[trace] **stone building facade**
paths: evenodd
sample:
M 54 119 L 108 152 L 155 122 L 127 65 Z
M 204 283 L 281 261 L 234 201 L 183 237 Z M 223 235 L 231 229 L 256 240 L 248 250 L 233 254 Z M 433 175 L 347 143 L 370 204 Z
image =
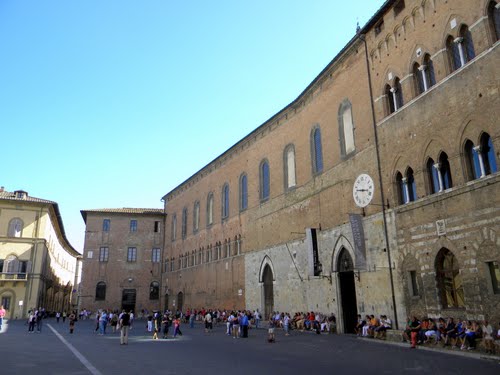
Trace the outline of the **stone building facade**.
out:
M 499 190 L 500 177 L 498 170 L 500 143 L 498 121 L 500 102 L 499 66 L 500 6 L 497 1 L 388 0 L 297 99 L 199 171 L 164 196 L 166 219 L 162 296 L 169 307 L 259 308 L 263 311 L 317 311 L 336 313 L 341 331 L 352 331 L 356 314 L 387 314 L 402 328 L 407 315 L 449 316 L 499 320 L 500 287 Z M 375 190 L 354 188 L 355 181 L 361 175 L 370 175 Z M 370 203 L 362 208 L 356 205 L 352 195 L 366 193 Z
M 83 260 L 82 279 L 79 291 L 79 309 L 93 311 L 100 309 L 122 309 L 133 310 L 137 313 L 143 310 L 159 310 L 164 307 L 160 304 L 160 286 L 162 282 L 161 263 L 163 247 L 163 239 L 164 217 L 162 209 L 142 208 L 122 208 L 118 209 L 100 209 L 82 210 L 81 214 L 86 225 Z
M 81 256 L 71 245 L 67 240 L 58 204 L 52 201 L 29 196 L 27 192 L 20 190 L 12 192 L 5 191 L 3 186 L 0 190 L 0 304 L 4 306 L 7 312 L 7 318 L 25 318 L 30 309 L 42 307 L 49 311 L 69 311 L 75 307 L 76 301 L 73 291 L 79 281 L 81 265 Z

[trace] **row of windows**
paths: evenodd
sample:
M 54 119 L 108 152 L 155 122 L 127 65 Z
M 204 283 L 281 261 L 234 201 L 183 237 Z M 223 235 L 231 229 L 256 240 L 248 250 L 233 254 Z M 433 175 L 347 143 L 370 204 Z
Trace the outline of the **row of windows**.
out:
M 99 262 L 109 262 L 109 247 L 100 247 L 99 252 Z M 137 262 L 137 247 L 128 247 L 127 252 L 127 262 Z M 159 263 L 161 260 L 161 248 L 153 248 L 151 251 L 151 263 Z M 92 250 L 87 252 L 87 257 L 92 259 L 93 254 Z
M 443 308 L 465 308 L 465 301 L 462 277 L 457 259 L 451 251 L 443 247 L 436 256 L 436 279 L 438 288 L 438 292 Z M 492 290 L 494 294 L 500 294 L 500 270 L 498 262 L 494 261 L 486 262 L 491 283 Z M 409 292 L 412 297 L 419 297 L 421 293 L 419 289 L 416 270 L 412 270 L 408 272 L 408 284 Z
M 214 261 L 216 261 L 234 256 L 241 255 L 242 247 L 241 235 L 237 235 L 233 242 L 229 239 L 224 241 L 224 245 L 222 242 L 216 242 L 214 248 L 210 244 L 205 251 L 204 246 L 198 250 L 194 250 L 190 253 L 187 253 L 180 255 L 176 262 L 175 256 L 164 261 L 164 272 L 171 272 L 177 270 L 195 266 Z
M 459 30 L 459 36 L 455 38 L 450 35 L 446 38 L 446 49 L 448 56 L 449 65 L 448 70 L 450 73 L 462 67 L 476 57 L 473 39 L 470 31 L 467 25 L 463 24 Z M 422 63 L 415 62 L 412 69 L 415 92 L 419 95 L 430 89 L 436 83 L 434 65 L 429 53 L 423 54 Z M 384 94 L 386 98 L 386 102 L 387 114 L 391 114 L 399 110 L 404 104 L 404 94 L 401 84 L 400 77 L 389 78 L 394 82 L 391 84 L 387 84 L 384 89 Z M 500 38 L 500 5 L 491 0 L 488 10 L 488 19 L 495 42 Z
M 135 218 L 130 220 L 129 228 L 130 232 L 137 232 L 138 228 L 138 222 Z M 102 231 L 105 232 L 109 232 L 111 229 L 111 220 L 109 219 L 104 219 L 103 222 L 102 227 Z M 155 221 L 154 223 L 153 230 L 156 234 L 160 232 L 160 221 Z
M 466 171 L 466 179 L 470 181 L 481 178 L 498 171 L 495 156 L 495 152 L 491 138 L 488 133 L 483 133 L 480 139 L 480 144 L 476 147 L 471 140 L 467 140 L 464 144 L 463 154 L 465 159 Z M 437 163 L 431 158 L 427 159 L 425 172 L 427 176 L 428 187 L 425 189 L 428 194 L 434 194 L 453 187 L 452 174 L 449 161 L 448 156 L 445 152 L 441 152 Z M 395 183 L 397 187 L 399 204 L 405 204 L 417 200 L 417 187 L 415 182 L 413 169 L 408 167 L 404 175 L 397 170 Z
M 352 105 L 347 99 L 340 105 L 338 119 L 339 129 L 340 153 L 342 158 L 350 157 L 355 151 L 353 118 L 352 113 Z M 315 125 L 312 129 L 310 138 L 312 175 L 317 175 L 323 172 L 323 157 L 321 133 L 321 129 L 319 125 Z M 283 155 L 284 185 L 285 191 L 290 191 L 296 187 L 296 177 L 295 148 L 293 144 L 290 144 L 285 147 Z M 258 172 L 259 178 L 259 198 L 261 203 L 266 202 L 270 197 L 271 192 L 270 173 L 270 164 L 267 159 L 263 159 L 260 164 Z M 239 189 L 238 193 L 239 209 L 240 213 L 248 208 L 248 177 L 246 173 L 241 173 L 239 180 Z M 226 182 L 221 189 L 221 220 L 227 219 L 230 215 L 230 186 Z M 214 193 L 210 192 L 207 197 L 206 212 L 206 226 L 209 227 L 214 223 Z M 195 201 L 193 208 L 192 232 L 195 233 L 200 229 L 200 201 Z M 186 239 L 188 232 L 188 208 L 184 207 L 182 211 L 181 224 L 181 235 L 182 239 Z M 177 240 L 177 215 L 173 212 L 171 224 L 171 241 Z
M 105 282 L 98 282 L 96 286 L 95 296 L 95 300 L 98 301 L 104 301 L 106 298 L 106 292 L 107 286 Z M 160 291 L 160 286 L 159 282 L 155 281 L 154 281 L 150 283 L 149 294 L 149 299 L 152 300 L 157 300 L 159 299 Z
M 0 259 L 0 273 L 15 274 L 27 274 L 29 267 L 29 261 L 25 261 L 19 260 L 15 255 L 11 255 L 4 259 Z

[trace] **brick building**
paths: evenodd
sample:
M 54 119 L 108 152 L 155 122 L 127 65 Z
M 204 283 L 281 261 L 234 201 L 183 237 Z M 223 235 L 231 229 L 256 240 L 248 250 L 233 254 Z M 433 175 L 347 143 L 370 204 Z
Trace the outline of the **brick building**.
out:
M 123 308 L 139 312 L 146 309 L 150 311 L 163 308 L 160 304 L 160 286 L 162 282 L 161 264 L 163 244 L 163 237 L 164 217 L 162 209 L 139 208 L 122 208 L 120 209 L 100 209 L 82 210 L 81 213 L 86 225 L 83 259 L 82 279 L 79 292 L 79 310 L 86 309 L 92 311 L 100 309 L 119 309 Z
M 170 308 L 211 306 L 273 310 L 334 312 L 340 320 L 340 331 L 352 331 L 355 314 L 387 314 L 402 326 L 408 314 L 500 319 L 500 245 L 499 152 L 499 66 L 500 4 L 490 0 L 388 0 L 304 91 L 292 103 L 163 197 L 165 202 L 166 222 L 162 296 Z

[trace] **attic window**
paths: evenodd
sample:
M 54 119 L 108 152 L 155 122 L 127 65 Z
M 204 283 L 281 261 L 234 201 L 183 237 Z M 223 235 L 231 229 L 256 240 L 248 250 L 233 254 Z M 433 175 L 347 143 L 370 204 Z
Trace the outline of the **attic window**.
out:
M 26 199 L 27 195 L 28 194 L 24 191 L 20 190 L 14 192 L 16 198 L 19 199 Z
M 405 8 L 405 4 L 404 0 L 398 0 L 394 6 L 394 16 L 396 16 Z
M 384 22 L 382 18 L 381 20 L 376 23 L 374 27 L 375 33 L 375 35 L 377 35 L 381 33 L 384 27 Z

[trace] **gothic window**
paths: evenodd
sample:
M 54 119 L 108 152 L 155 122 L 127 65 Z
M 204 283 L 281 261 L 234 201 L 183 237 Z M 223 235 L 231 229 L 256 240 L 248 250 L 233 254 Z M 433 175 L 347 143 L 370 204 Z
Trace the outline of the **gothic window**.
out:
M 248 207 L 248 179 L 246 174 L 242 174 L 240 177 L 239 184 L 239 205 L 240 211 L 245 211 Z
M 436 274 L 438 290 L 443 308 L 461 308 L 465 307 L 463 284 L 462 278 L 457 260 L 453 253 L 446 248 L 442 248 L 439 252 L 436 258 Z
M 341 105 L 338 113 L 339 133 L 340 143 L 341 157 L 345 157 L 355 151 L 354 130 L 352 111 L 352 106 L 349 100 L 346 99 Z
M 261 201 L 265 201 L 269 199 L 270 193 L 270 175 L 269 164 L 267 160 L 263 160 L 260 165 L 259 171 L 260 173 L 260 199 Z
M 8 231 L 8 237 L 21 237 L 24 224 L 22 220 L 18 218 L 14 218 L 9 222 Z
M 394 87 L 395 91 L 394 93 L 396 105 L 396 110 L 399 110 L 403 105 L 404 104 L 402 87 L 400 81 L 400 79 L 396 77 L 394 81 Z
M 425 67 L 424 72 L 424 76 L 426 79 L 429 88 L 436 84 L 434 66 L 433 67 L 433 62 L 430 55 L 426 54 L 424 57 L 424 63 Z
M 207 200 L 207 226 L 209 226 L 213 224 L 213 207 L 214 203 L 213 198 L 213 193 L 209 193 Z
M 154 281 L 150 283 L 150 292 L 149 299 L 152 300 L 157 300 L 159 299 L 159 295 L 160 287 L 158 282 Z
M 186 206 L 182 211 L 182 222 L 181 233 L 182 239 L 185 239 L 187 235 L 187 231 L 188 213 Z
M 106 299 L 106 283 L 104 282 L 98 282 L 96 286 L 95 300 L 97 301 L 101 301 Z
M 446 47 L 448 55 L 448 58 L 450 62 L 450 67 L 451 71 L 454 71 L 458 69 L 463 65 L 462 63 L 461 56 L 459 48 L 460 48 L 459 43 L 456 43 L 454 38 L 452 36 L 448 36 L 446 43 Z
M 311 154 L 313 174 L 314 175 L 321 173 L 323 170 L 322 144 L 321 135 L 321 131 L 318 126 L 313 129 L 311 136 Z
M 196 201 L 194 205 L 193 212 L 193 231 L 194 233 L 198 231 L 199 230 L 200 212 L 200 205 L 199 201 Z
M 405 189 L 405 185 L 402 174 L 399 172 L 397 172 L 396 176 L 397 196 L 399 205 L 400 204 L 404 204 L 408 201 L 407 200 Z
M 388 110 L 388 114 L 391 114 L 395 112 L 394 102 L 391 90 L 391 87 L 388 83 L 385 87 L 384 92 L 384 94 L 386 98 L 387 108 Z
M 406 173 L 406 181 L 408 193 L 407 192 L 409 202 L 415 201 L 417 198 L 416 187 L 416 183 L 414 177 L 414 173 L 412 168 L 408 168 L 407 172 Z
M 470 181 L 481 177 L 480 165 L 479 160 L 479 156 L 471 140 L 467 140 L 464 147 L 465 164 L 466 164 L 467 179 Z
M 413 75 L 415 87 L 417 95 L 419 95 L 426 91 L 426 88 L 424 83 L 424 79 L 422 67 L 417 63 L 416 62 L 413 66 Z
M 475 57 L 475 53 L 474 46 L 472 38 L 470 31 L 466 25 L 461 26 L 460 35 L 463 38 L 461 43 L 462 43 L 465 60 L 465 63 L 471 60 Z
M 174 241 L 176 240 L 177 222 L 176 218 L 176 214 L 174 213 L 172 217 L 171 228 L 171 240 Z
M 222 208 L 221 206 L 222 212 L 221 211 L 222 216 L 222 220 L 228 218 L 229 214 L 229 186 L 226 182 L 224 185 L 222 189 Z
M 428 183 L 428 189 L 430 194 L 432 194 L 436 193 L 440 191 L 439 178 L 438 171 L 436 168 L 434 160 L 431 158 L 429 158 L 426 164 L 426 168 Z
M 496 3 L 496 1 L 490 1 L 488 8 L 488 15 L 490 26 L 491 31 L 493 36 L 493 43 L 494 43 L 500 39 L 500 3 Z
M 480 143 L 481 147 L 480 150 L 484 167 L 484 174 L 487 175 L 498 172 L 495 152 L 491 138 L 488 133 L 484 133 L 481 137 Z
M 442 182 L 442 189 L 440 190 L 445 190 L 450 188 L 454 185 L 452 183 L 451 170 L 447 154 L 443 151 L 440 155 L 439 160 L 439 172 L 441 176 Z
M 284 173 L 285 191 L 290 189 L 296 186 L 295 160 L 295 151 L 293 145 L 289 145 L 285 148 L 284 155 Z

